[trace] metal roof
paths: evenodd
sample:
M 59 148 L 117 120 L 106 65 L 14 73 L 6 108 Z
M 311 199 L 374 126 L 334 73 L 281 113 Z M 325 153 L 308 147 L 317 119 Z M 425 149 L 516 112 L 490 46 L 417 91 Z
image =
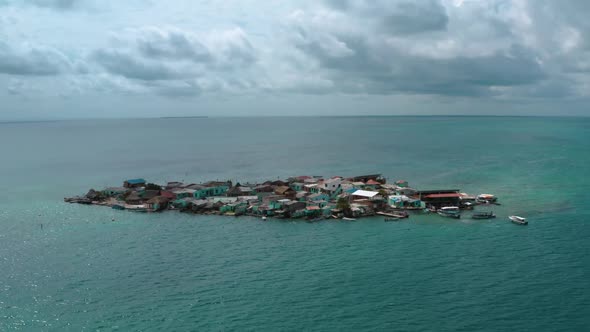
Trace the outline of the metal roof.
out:
M 378 192 L 361 190 L 358 190 L 351 194 L 354 196 L 359 196 L 364 197 L 371 198 L 379 194 Z

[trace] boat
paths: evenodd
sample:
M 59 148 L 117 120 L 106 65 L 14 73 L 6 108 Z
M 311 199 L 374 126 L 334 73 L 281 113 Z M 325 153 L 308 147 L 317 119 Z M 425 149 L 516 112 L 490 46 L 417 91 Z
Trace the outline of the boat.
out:
M 384 218 L 385 223 L 386 222 L 398 221 L 401 219 L 397 218 Z
M 118 204 L 114 204 L 112 207 L 112 209 L 119 210 L 125 210 L 125 207 L 122 205 Z
M 528 225 L 528 221 L 524 217 L 516 216 L 512 215 L 514 216 L 509 216 L 509 218 L 513 223 L 521 225 Z
M 268 219 L 267 218 L 266 216 L 265 216 L 264 216 L 261 218 L 263 221 Z
M 437 212 L 440 216 L 458 219 L 460 218 L 460 211 L 459 207 L 453 206 L 447 206 L 449 207 L 444 207 L 440 208 Z
M 494 195 L 488 194 L 481 194 L 476 197 L 476 203 L 483 204 L 487 204 L 494 203 L 498 200 L 497 199 Z
M 342 219 L 348 221 L 356 221 L 356 219 L 354 218 L 343 217 Z
M 381 215 L 387 217 L 395 218 L 400 219 L 405 218 L 409 218 L 409 216 L 408 212 L 404 211 L 401 211 L 397 212 L 376 212 L 376 214 Z
M 477 212 L 473 214 L 472 214 L 471 218 L 474 219 L 489 219 L 496 218 L 496 215 L 491 211 L 489 212 Z
M 450 218 L 459 219 L 461 218 L 460 214 L 447 213 L 442 211 L 438 211 L 437 214 L 439 214 L 441 216 Z

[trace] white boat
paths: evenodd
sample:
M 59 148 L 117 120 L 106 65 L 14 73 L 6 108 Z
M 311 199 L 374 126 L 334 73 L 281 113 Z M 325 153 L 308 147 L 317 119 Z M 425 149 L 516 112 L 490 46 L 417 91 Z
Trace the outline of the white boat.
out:
M 348 221 L 356 221 L 356 219 L 354 218 L 343 217 L 342 219 Z
M 518 216 L 509 216 L 509 218 L 513 223 L 521 225 L 526 225 L 528 224 L 528 220 L 527 222 L 526 218 Z
M 265 220 L 267 220 L 267 218 L 268 217 L 264 216 L 260 219 Z
M 481 194 L 476 197 L 476 202 L 482 204 L 496 203 L 497 199 L 494 195 L 490 194 Z

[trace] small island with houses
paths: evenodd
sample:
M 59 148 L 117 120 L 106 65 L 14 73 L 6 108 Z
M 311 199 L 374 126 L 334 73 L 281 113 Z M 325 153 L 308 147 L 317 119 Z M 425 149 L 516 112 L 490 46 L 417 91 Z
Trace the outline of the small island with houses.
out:
M 308 221 L 318 221 L 324 219 L 334 219 L 355 220 L 359 218 L 379 215 L 384 217 L 386 222 L 409 218 L 409 211 L 416 211 L 422 213 L 436 213 L 444 217 L 460 218 L 462 210 L 473 210 L 476 205 L 485 205 L 498 204 L 495 196 L 490 194 L 469 195 L 456 189 L 418 190 L 409 186 L 408 181 L 400 180 L 389 184 L 381 174 L 372 174 L 350 177 L 295 176 L 284 180 L 267 181 L 260 183 L 234 183 L 230 181 L 210 181 L 198 184 L 194 183 L 170 182 L 164 185 L 150 183 L 143 179 L 131 179 L 124 181 L 122 186 L 105 188 L 101 190 L 90 189 L 87 194 L 63 199 L 67 202 L 105 206 L 115 209 L 139 212 L 159 212 L 170 210 L 196 214 L 235 216 L 253 216 L 265 219 L 269 217 L 280 219 L 300 219 Z M 472 213 L 471 218 L 478 219 L 488 219 L 496 217 L 492 211 Z

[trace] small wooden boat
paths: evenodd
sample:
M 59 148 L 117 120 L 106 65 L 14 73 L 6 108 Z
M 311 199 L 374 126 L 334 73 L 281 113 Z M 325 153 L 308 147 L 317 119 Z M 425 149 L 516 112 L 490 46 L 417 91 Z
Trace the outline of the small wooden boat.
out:
M 384 218 L 384 221 L 387 222 L 399 221 L 401 219 L 399 218 Z
M 478 212 L 474 213 L 471 217 L 473 219 L 489 219 L 496 218 L 496 215 L 491 211 L 489 212 Z
M 509 216 L 509 219 L 514 223 L 520 225 L 528 225 L 528 220 L 527 222 L 526 218 L 518 216 Z

